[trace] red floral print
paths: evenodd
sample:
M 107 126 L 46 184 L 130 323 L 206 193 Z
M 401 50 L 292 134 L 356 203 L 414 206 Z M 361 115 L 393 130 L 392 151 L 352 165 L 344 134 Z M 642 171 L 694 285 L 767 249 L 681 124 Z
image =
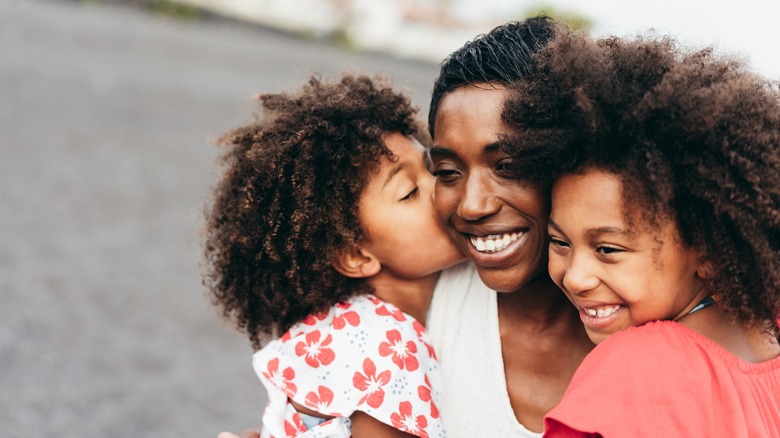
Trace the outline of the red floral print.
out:
M 387 305 L 384 301 L 372 296 L 371 299 L 377 307 L 375 311 L 378 315 L 385 316 L 391 316 L 395 319 L 400 322 L 406 321 L 406 317 L 403 312 L 396 307 L 391 305 Z
M 333 327 L 338 330 L 343 329 L 348 324 L 356 328 L 360 323 L 360 318 L 358 313 L 354 311 L 349 311 L 337 316 L 333 318 Z
M 280 374 L 279 369 L 279 359 L 275 358 L 268 362 L 267 371 L 263 371 L 263 376 L 279 388 L 283 390 L 288 397 L 292 397 L 297 393 L 297 388 L 293 381 L 295 377 L 295 371 L 290 367 L 285 368 Z
M 439 412 L 437 407 L 432 397 L 431 385 L 427 374 L 424 377 L 425 385 L 420 385 L 418 388 L 418 394 L 421 400 L 430 404 L 431 410 L 431 417 L 435 419 L 439 417 Z
M 318 321 L 322 321 L 326 319 L 328 316 L 328 312 L 319 312 L 321 313 L 317 313 L 311 314 L 305 317 L 302 322 L 303 324 L 311 326 L 315 325 Z
M 326 347 L 331 343 L 332 339 L 331 335 L 327 335 L 324 340 L 320 342 L 321 335 L 319 330 L 315 330 L 305 335 L 305 342 L 301 341 L 296 344 L 295 351 L 296 355 L 301 356 L 305 356 L 305 361 L 311 368 L 317 368 L 321 365 L 329 365 L 335 358 L 335 354 L 332 349 Z
M 364 375 L 356 371 L 353 377 L 353 386 L 361 391 L 366 393 L 358 400 L 358 405 L 365 403 L 373 408 L 377 408 L 383 404 L 385 392 L 381 387 L 388 383 L 392 375 L 390 371 L 386 370 L 377 375 L 376 372 L 376 366 L 370 358 L 366 358 L 363 363 L 363 367 Z
M 424 430 L 427 426 L 427 421 L 424 415 L 413 416 L 411 403 L 407 401 L 404 401 L 399 404 L 399 411 L 392 414 L 391 419 L 393 426 L 397 429 L 422 437 L 427 438 L 429 434 Z
M 382 422 L 418 436 L 441 437 L 444 432 L 437 404 L 440 393 L 430 383 L 437 382 L 438 367 L 423 326 L 391 304 L 387 304 L 372 295 L 359 295 L 331 307 L 327 313 L 313 315 L 290 329 L 278 339 L 269 343 L 253 357 L 253 366 L 269 392 L 269 405 L 263 415 L 264 435 L 274 429 L 276 437 L 310 435 L 346 438 L 350 436 L 348 413 L 363 409 Z M 289 401 L 293 400 L 331 419 L 316 426 L 315 430 L 304 432 L 303 417 Z
M 320 385 L 316 393 L 312 391 L 307 394 L 304 401 L 305 405 L 320 413 L 324 414 L 333 415 L 328 412 L 328 406 L 332 403 L 334 395 L 331 389 L 324 386 Z
M 297 436 L 301 433 L 307 432 L 307 427 L 303 423 L 300 415 L 296 413 L 292 417 L 292 422 L 288 421 L 284 421 L 284 427 L 287 438 L 293 438 Z
M 397 330 L 390 330 L 385 334 L 389 342 L 382 342 L 379 346 L 379 354 L 384 357 L 392 355 L 391 360 L 401 369 L 405 368 L 409 371 L 414 371 L 420 366 L 416 357 L 417 348 L 416 344 L 412 341 L 403 342 L 400 332 Z
M 413 320 L 413 327 L 418 336 L 419 340 L 425 345 L 429 355 L 429 357 L 436 359 L 436 355 L 430 339 L 425 328 L 422 324 L 415 320 Z

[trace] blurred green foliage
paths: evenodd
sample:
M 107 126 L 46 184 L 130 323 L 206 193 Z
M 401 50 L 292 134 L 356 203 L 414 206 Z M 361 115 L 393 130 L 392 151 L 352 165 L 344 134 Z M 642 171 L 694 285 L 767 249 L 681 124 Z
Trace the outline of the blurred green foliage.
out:
M 89 4 L 115 4 L 125 6 L 137 7 L 148 10 L 154 14 L 165 16 L 175 19 L 185 21 L 194 21 L 201 18 L 202 13 L 198 8 L 181 2 L 177 2 L 173 0 L 81 0 L 82 3 Z
M 578 31 L 590 32 L 593 26 L 593 20 L 581 13 L 567 10 L 562 10 L 548 5 L 540 4 L 527 9 L 521 18 L 522 19 L 533 17 L 541 15 L 547 16 L 565 24 L 573 30 Z

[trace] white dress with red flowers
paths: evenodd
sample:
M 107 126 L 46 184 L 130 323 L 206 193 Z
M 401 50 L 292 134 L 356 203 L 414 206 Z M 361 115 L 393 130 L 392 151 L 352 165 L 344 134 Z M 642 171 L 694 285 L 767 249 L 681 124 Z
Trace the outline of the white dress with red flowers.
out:
M 269 402 L 263 414 L 262 438 L 303 437 L 351 437 L 350 414 L 361 411 L 395 428 L 420 437 L 440 438 L 446 436 L 437 407 L 442 395 L 437 359 L 423 326 L 411 316 L 372 295 L 361 295 L 334 306 L 326 313 L 311 315 L 293 327 L 280 338 L 271 342 L 253 355 L 253 368 L 268 391 Z M 308 431 L 300 416 L 288 399 L 331 418 Z

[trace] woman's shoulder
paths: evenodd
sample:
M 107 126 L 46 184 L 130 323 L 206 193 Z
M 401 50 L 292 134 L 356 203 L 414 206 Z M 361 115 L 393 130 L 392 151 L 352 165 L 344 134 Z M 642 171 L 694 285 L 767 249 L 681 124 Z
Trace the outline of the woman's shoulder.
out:
M 495 293 L 482 282 L 473 263 L 467 261 L 447 269 L 441 273 L 434 292 L 429 313 L 434 319 L 441 316 L 447 319 L 457 318 L 452 313 L 467 313 L 473 311 L 477 307 L 484 306 L 495 300 Z

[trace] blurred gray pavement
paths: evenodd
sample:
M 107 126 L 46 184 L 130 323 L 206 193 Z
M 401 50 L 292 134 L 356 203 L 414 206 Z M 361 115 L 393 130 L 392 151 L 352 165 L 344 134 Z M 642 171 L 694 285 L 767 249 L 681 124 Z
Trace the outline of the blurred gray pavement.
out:
M 330 78 L 344 70 L 392 75 L 397 86 L 410 88 L 415 101 L 425 107 L 437 66 L 345 51 L 333 45 L 218 19 L 183 22 L 135 8 L 75 2 L 31 0 L 0 0 L 0 339 L 0 437 L 215 437 L 218 431 L 257 425 L 266 397 L 251 368 L 249 339 L 222 321 L 201 287 L 199 229 L 209 186 L 216 178 L 214 137 L 251 117 L 254 93 L 297 87 L 315 70 Z

